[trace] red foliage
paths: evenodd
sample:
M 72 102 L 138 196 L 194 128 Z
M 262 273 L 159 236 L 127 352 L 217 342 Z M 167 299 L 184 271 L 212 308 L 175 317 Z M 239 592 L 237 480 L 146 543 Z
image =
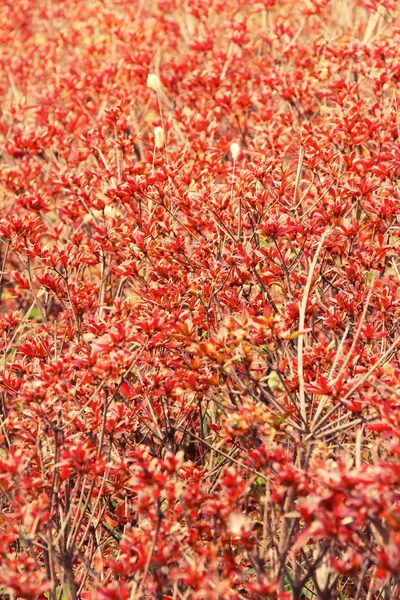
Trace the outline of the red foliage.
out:
M 12 599 L 262 599 L 319 598 L 323 600 L 397 598 L 400 594 L 400 431 L 399 296 L 400 162 L 398 95 L 400 84 L 400 31 L 396 1 L 248 0 L 44 1 L 17 0 L 0 2 L 1 187 L 0 252 L 0 499 L 0 596 Z

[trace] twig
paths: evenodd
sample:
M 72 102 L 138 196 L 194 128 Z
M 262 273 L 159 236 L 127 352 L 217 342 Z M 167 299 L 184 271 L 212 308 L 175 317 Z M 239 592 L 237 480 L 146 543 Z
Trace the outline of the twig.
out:
M 325 230 L 322 235 L 309 270 L 307 281 L 305 286 L 299 313 L 299 328 L 300 334 L 298 338 L 298 367 L 299 389 L 299 408 L 301 417 L 305 427 L 307 423 L 307 415 L 305 397 L 304 366 L 303 360 L 304 344 L 304 333 L 303 333 L 305 326 L 305 317 L 308 299 L 311 287 L 316 264 L 324 242 L 330 230 Z

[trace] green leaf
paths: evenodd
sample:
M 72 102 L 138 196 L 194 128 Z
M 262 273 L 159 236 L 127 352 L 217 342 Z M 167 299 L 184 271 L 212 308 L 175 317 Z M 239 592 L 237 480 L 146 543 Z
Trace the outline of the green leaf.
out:
M 37 322 L 42 322 L 42 315 L 39 309 L 35 306 L 33 306 L 27 315 L 27 319 L 33 320 Z
M 265 247 L 269 248 L 270 247 L 270 243 L 264 238 L 261 236 L 259 236 L 259 243 L 261 247 Z

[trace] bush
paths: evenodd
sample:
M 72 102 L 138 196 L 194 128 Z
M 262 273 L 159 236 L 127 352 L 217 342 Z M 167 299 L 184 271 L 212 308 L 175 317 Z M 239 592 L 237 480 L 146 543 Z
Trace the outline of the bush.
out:
M 1 2 L 1 115 L 0 326 L 1 334 L 0 401 L 0 588 L 3 599 L 149 599 L 390 599 L 400 597 L 399 257 L 399 130 L 400 32 L 397 1 L 271 0 L 138 1 L 18 0 Z

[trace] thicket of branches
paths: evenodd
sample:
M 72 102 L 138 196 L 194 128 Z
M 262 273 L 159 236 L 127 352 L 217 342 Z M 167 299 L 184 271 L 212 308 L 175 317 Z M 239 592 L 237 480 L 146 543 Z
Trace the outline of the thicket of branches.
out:
M 399 129 L 400 31 L 397 1 L 287 0 L 190 0 L 128 1 L 120 0 L 2 0 L 0 8 L 1 182 L 0 257 L 0 414 L 0 597 L 27 600 L 254 599 L 388 600 L 399 597 L 400 554 L 399 219 Z

